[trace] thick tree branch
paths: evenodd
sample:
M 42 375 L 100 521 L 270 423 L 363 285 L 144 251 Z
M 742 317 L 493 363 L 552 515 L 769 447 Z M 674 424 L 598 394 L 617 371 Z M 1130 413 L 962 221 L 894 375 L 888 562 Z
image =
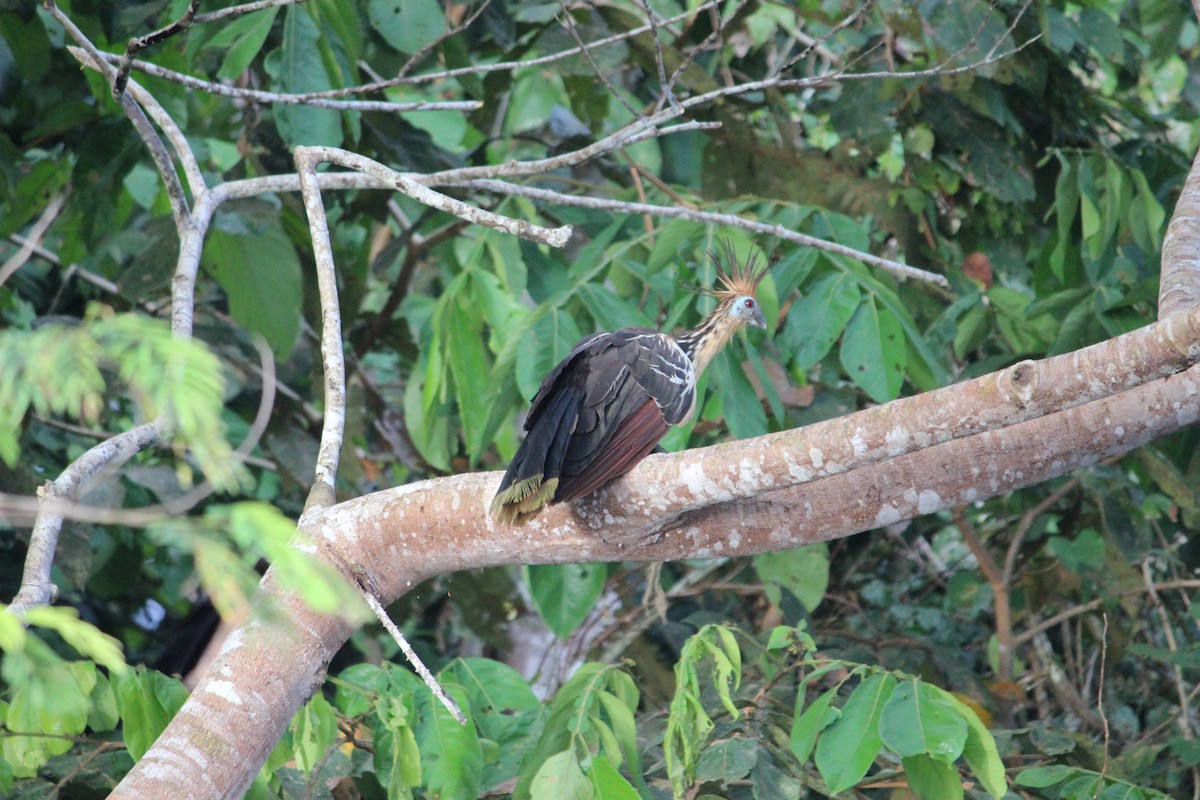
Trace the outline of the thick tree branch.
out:
M 625 479 L 572 506 L 554 506 L 523 527 L 497 526 L 485 511 L 500 473 L 473 473 L 417 483 L 345 502 L 306 518 L 305 530 L 376 576 L 383 601 L 390 601 L 432 575 L 503 564 L 617 560 L 659 560 L 753 554 L 836 538 L 1008 492 L 1074 471 L 1200 420 L 1200 366 L 1153 380 L 1127 391 L 996 430 L 985 431 L 876 461 L 864 456 L 844 470 L 821 479 L 781 464 L 767 469 L 750 455 L 771 436 L 646 460 Z M 268 572 L 263 593 L 286 604 L 291 615 L 254 620 L 231 639 L 205 680 L 156 744 L 112 795 L 120 798 L 236 796 L 244 790 L 294 713 L 318 687 L 329 658 L 350 632 L 350 625 L 335 617 L 312 613 L 298 598 L 281 596 Z M 808 441 L 810 450 L 835 452 L 871 411 L 848 416 L 842 431 L 832 427 Z M 936 439 L 936 426 L 910 430 L 897 423 L 905 438 Z M 190 745 L 197 740 L 221 744 L 205 752 Z
M 1159 303 L 1159 313 L 1162 318 L 1183 309 L 1200 306 L 1200 152 L 1198 152 L 1188 175 L 1163 241 Z

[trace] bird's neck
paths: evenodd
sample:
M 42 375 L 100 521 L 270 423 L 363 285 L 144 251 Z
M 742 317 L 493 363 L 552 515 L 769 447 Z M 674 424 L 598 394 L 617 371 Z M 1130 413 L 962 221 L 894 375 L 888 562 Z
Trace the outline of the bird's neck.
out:
M 723 305 L 719 305 L 700 325 L 677 338 L 677 342 L 692 362 L 697 376 L 706 368 L 713 358 L 726 344 L 736 331 L 737 325 L 725 311 Z

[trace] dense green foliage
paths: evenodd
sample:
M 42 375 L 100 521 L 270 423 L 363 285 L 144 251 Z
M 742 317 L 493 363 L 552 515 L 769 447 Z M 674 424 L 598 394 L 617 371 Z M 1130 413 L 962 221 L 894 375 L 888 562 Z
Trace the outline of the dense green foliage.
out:
M 346 445 L 338 490 L 346 497 L 456 471 L 500 468 L 516 448 L 517 421 L 543 375 L 584 334 L 636 323 L 675 331 L 695 323 L 711 303 L 708 253 L 723 241 L 777 260 L 760 297 L 770 330 L 750 333 L 716 359 L 691 423 L 668 436 L 670 450 L 793 428 L 1022 360 L 1067 352 L 1154 320 L 1164 222 L 1200 138 L 1197 88 L 1188 75 L 1200 38 L 1190 7 L 1164 2 L 722 3 L 723 37 L 709 40 L 714 17 L 705 10 L 663 31 L 661 56 L 680 99 L 772 75 L 844 73 L 841 80 L 726 95 L 687 114 L 722 126 L 640 141 L 597 161 L 530 180 L 560 192 L 729 213 L 902 260 L 946 276 L 950 290 L 899 280 L 860 261 L 727 226 L 465 192 L 461 196 L 499 211 L 578 233 L 561 253 L 467 224 L 408 199 L 379 192 L 328 193 L 351 380 Z M 471 720 L 459 728 L 373 628 L 359 631 L 335 661 L 328 686 L 297 716 L 253 788 L 253 797 L 891 797 L 904 783 L 923 798 L 1004 795 L 1042 798 L 1196 796 L 1200 607 L 1190 600 L 1200 556 L 1200 431 L 1190 430 L 1140 449 L 1121 463 L 889 530 L 794 552 L 665 566 L 653 586 L 664 614 L 642 606 L 647 572 L 636 564 L 493 570 L 441 578 L 413 591 L 391 610 Z M 183 518 L 146 530 L 121 524 L 66 523 L 54 573 L 62 604 L 80 611 L 39 611 L 28 633 L 0 617 L 0 791 L 100 797 L 140 757 L 183 700 L 178 683 L 152 670 L 121 666 L 168 662 L 200 581 L 222 611 L 236 612 L 260 558 L 288 564 L 308 595 L 335 608 L 345 598 L 283 545 L 310 483 L 320 424 L 319 318 L 305 213 L 297 195 L 278 194 L 223 205 L 205 243 L 195 316 L 199 347 L 173 341 L 148 318 L 167 315 L 178 237 L 153 163 L 104 83 L 80 68 L 45 9 L 0 7 L 0 259 L 15 253 L 55 196 L 64 204 L 41 238 L 43 250 L 0 284 L 0 487 L 30 495 L 106 435 L 169 408 L 180 423 L 175 450 L 136 457 L 87 498 L 119 508 L 169 503 L 197 481 L 193 470 L 224 489 Z M 433 0 L 318 0 L 197 26 L 141 54 L 162 67 L 243 87 L 313 93 L 395 74 L 479 68 L 383 93 L 394 101 L 473 99 L 475 112 L 342 112 L 229 98 L 133 73 L 181 125 L 210 183 L 292 171 L 289 146 L 338 144 L 404 170 L 426 172 L 569 152 L 649 111 L 661 93 L 655 43 L 648 32 L 542 66 L 484 71 L 482 65 L 541 57 L 644 25 L 640 2 L 572 6 L 495 0 L 463 31 L 439 38 L 477 9 Z M 105 52 L 176 17 L 182 0 L 59 6 Z M 277 358 L 282 388 L 265 435 L 242 471 L 226 455 L 247 435 L 264 386 L 254 345 L 263 336 Z M 18 587 L 27 528 L 0 532 L 0 598 Z M 1014 568 L 1001 584 L 983 577 L 981 560 L 1002 564 L 1014 540 Z M 940 75 L 855 78 L 856 73 L 942 69 Z M 552 656 L 526 655 L 527 639 L 555 643 Z M 998 604 L 1012 608 L 1014 628 L 999 630 Z M 996 649 L 1006 636 L 1017 648 L 1006 665 Z M 666 18 L 690 5 L 651 3 Z

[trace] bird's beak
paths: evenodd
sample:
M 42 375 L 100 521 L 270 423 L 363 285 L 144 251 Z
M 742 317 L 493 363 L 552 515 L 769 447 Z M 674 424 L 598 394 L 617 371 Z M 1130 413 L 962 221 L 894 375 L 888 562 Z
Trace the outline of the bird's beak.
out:
M 768 328 L 767 327 L 766 321 L 762 313 L 761 308 L 756 307 L 748 320 L 747 319 L 748 324 L 764 329 Z

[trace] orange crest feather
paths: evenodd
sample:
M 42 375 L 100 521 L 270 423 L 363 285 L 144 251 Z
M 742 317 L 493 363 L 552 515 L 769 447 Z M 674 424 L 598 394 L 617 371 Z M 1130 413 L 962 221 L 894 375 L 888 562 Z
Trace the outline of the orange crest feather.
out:
M 712 293 L 720 300 L 746 295 L 754 296 L 758 286 L 769 270 L 770 262 L 764 262 L 760 267 L 756 253 L 752 252 L 746 261 L 739 263 L 732 244 L 726 241 L 724 246 L 725 254 L 725 265 L 714 251 L 709 253 L 716 267 L 719 287 Z

